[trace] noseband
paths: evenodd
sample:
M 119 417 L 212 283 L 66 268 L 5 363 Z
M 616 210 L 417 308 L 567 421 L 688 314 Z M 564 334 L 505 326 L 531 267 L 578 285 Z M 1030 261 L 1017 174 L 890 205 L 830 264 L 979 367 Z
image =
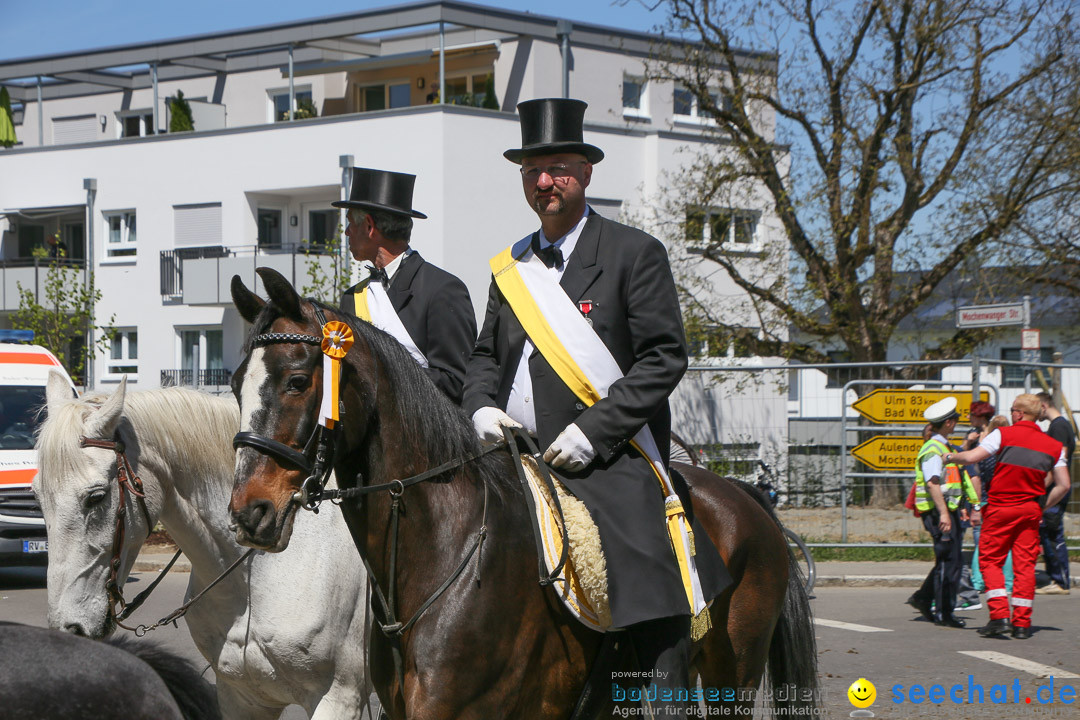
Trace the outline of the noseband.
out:
M 271 438 L 251 432 L 241 431 L 234 436 L 233 447 L 238 450 L 241 446 L 251 447 L 278 460 L 301 469 L 307 476 L 292 499 L 306 509 L 317 513 L 324 486 L 332 468 L 331 460 L 333 445 L 333 434 L 322 425 L 317 423 L 302 452 Z M 262 347 L 273 344 L 307 344 L 320 347 L 324 339 L 320 336 L 296 333 L 263 333 L 253 339 L 253 347 Z M 322 309 L 313 303 L 314 312 L 321 327 L 327 323 Z M 314 447 L 314 460 L 310 459 Z

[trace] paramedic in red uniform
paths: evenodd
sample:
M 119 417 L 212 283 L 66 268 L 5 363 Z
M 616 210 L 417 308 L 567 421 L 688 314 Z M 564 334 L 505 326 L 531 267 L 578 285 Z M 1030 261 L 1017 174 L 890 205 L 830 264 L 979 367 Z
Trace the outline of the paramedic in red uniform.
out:
M 1031 637 L 1031 619 L 1035 585 L 1035 562 L 1040 549 L 1039 526 L 1044 506 L 1053 508 L 1071 487 L 1063 445 L 1042 431 L 1035 423 L 1041 412 L 1041 403 L 1035 394 L 1021 394 L 1013 401 L 1011 409 L 1013 425 L 994 430 L 974 449 L 960 453 L 947 453 L 942 458 L 947 462 L 974 463 L 996 454 L 997 464 L 984 515 L 979 547 L 980 568 L 986 583 L 990 622 L 978 631 L 984 638 L 1011 633 L 1014 638 L 1025 639 Z M 1009 605 L 1001 566 L 1012 549 L 1015 578 L 1014 583 L 1012 625 L 1009 620 Z M 1053 474 L 1050 492 L 1046 495 L 1048 473 Z M 1046 494 L 1044 505 L 1038 501 Z

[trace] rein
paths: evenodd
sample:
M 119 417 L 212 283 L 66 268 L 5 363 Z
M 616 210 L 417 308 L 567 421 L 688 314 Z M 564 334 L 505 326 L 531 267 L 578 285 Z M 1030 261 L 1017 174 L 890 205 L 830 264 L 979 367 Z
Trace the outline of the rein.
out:
M 80 437 L 80 447 L 94 447 L 113 451 L 116 455 L 117 483 L 120 490 L 109 575 L 105 587 L 109 600 L 109 611 L 118 626 L 140 637 L 162 625 L 175 622 L 184 615 L 192 605 L 254 552 L 254 547 L 248 550 L 213 581 L 179 608 L 149 627 L 143 624 L 131 627 L 122 623 L 141 606 L 162 580 L 182 554 L 182 549 L 177 551 L 148 587 L 128 602 L 124 598 L 118 579 L 125 534 L 126 498 L 128 491 L 135 497 L 147 522 L 148 536 L 152 533 L 154 525 L 145 502 L 145 491 L 141 481 L 131 468 L 123 441 L 90 439 L 85 437 Z

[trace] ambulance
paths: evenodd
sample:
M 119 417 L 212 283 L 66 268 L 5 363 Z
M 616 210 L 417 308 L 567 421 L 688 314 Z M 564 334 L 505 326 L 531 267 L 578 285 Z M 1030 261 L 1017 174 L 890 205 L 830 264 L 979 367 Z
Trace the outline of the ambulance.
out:
M 44 416 L 38 414 L 45 403 L 45 389 L 49 371 L 54 370 L 62 374 L 72 389 L 73 397 L 76 392 L 69 375 L 55 356 L 43 347 L 31 344 L 34 332 L 19 330 L 0 330 L 0 565 L 46 565 L 48 545 L 42 512 L 32 492 L 31 485 L 37 471 L 34 434 L 38 423 Z

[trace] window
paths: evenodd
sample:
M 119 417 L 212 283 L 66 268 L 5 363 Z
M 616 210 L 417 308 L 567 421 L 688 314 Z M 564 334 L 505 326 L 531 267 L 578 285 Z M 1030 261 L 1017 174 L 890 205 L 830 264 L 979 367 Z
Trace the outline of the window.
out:
M 843 388 L 846 384 L 852 380 L 863 378 L 860 368 L 838 368 L 836 369 L 827 369 L 826 372 L 827 379 L 826 388 Z M 841 363 L 849 363 L 853 360 L 850 351 L 828 351 L 827 353 L 830 362 Z
M 134 210 L 105 213 L 106 229 L 106 256 L 110 258 L 132 256 L 136 256 L 136 215 Z
M 231 373 L 224 368 L 223 359 L 223 331 L 219 328 L 194 329 L 178 329 L 178 340 L 180 356 L 180 372 L 171 381 L 176 384 L 191 386 L 217 386 L 229 384 Z
M 18 230 L 18 259 L 28 259 L 34 257 L 34 249 L 44 247 L 45 239 L 45 226 L 32 224 L 24 221 L 19 223 Z
M 221 203 L 206 203 L 204 204 L 182 205 L 173 206 L 174 212 L 174 242 L 176 247 L 187 247 L 220 246 L 222 242 L 222 208 Z
M 622 100 L 624 116 L 639 117 L 647 117 L 648 111 L 645 92 L 646 84 L 645 79 L 638 77 L 624 76 L 622 84 Z
M 273 122 L 289 121 L 289 90 L 270 91 L 270 99 L 272 118 Z M 302 89 L 294 87 L 294 95 L 295 103 L 293 107 L 294 119 L 302 102 L 314 107 L 312 92 L 310 86 L 306 86 Z
M 758 249 L 756 241 L 758 221 L 761 215 L 755 211 L 728 209 L 707 210 L 697 209 L 689 209 L 685 225 L 686 237 L 693 248 L 698 242 L 702 248 L 719 245 L 728 251 L 754 251 Z
M 80 221 L 62 223 L 61 242 L 50 249 L 50 254 L 54 257 L 62 257 L 72 260 L 81 260 L 85 258 L 85 244 L 84 223 Z
M 270 246 L 279 248 L 282 244 L 282 213 L 281 209 L 257 208 L 258 243 L 260 247 Z
M 1024 388 L 1027 371 L 1025 366 L 1003 365 L 1001 388 Z M 1023 360 L 1021 349 L 1017 348 L 1002 348 L 1001 353 L 1001 360 L 1018 361 Z M 1041 348 L 1039 362 L 1048 363 L 1053 361 L 1054 348 Z
M 118 329 L 112 339 L 105 371 L 106 378 L 118 379 L 124 375 L 128 375 L 131 381 L 137 380 L 138 370 L 138 333 L 136 328 L 127 328 L 125 329 Z
M 676 121 L 690 121 L 694 122 L 711 121 L 707 111 L 699 107 L 698 97 L 688 88 L 678 85 L 674 88 L 673 99 L 673 111 Z M 731 111 L 731 99 L 726 95 L 721 96 L 719 92 L 710 91 L 709 96 L 713 105 L 718 107 L 725 111 Z
M 152 111 L 144 110 L 118 113 L 118 124 L 120 137 L 136 137 L 154 135 L 153 115 Z
M 407 107 L 411 105 L 411 85 L 408 83 L 389 85 L 388 91 L 389 99 L 389 108 L 394 108 Z
M 340 225 L 340 215 L 339 210 L 309 210 L 308 215 L 308 230 L 307 241 L 312 250 L 325 248 L 326 244 L 334 239 Z

